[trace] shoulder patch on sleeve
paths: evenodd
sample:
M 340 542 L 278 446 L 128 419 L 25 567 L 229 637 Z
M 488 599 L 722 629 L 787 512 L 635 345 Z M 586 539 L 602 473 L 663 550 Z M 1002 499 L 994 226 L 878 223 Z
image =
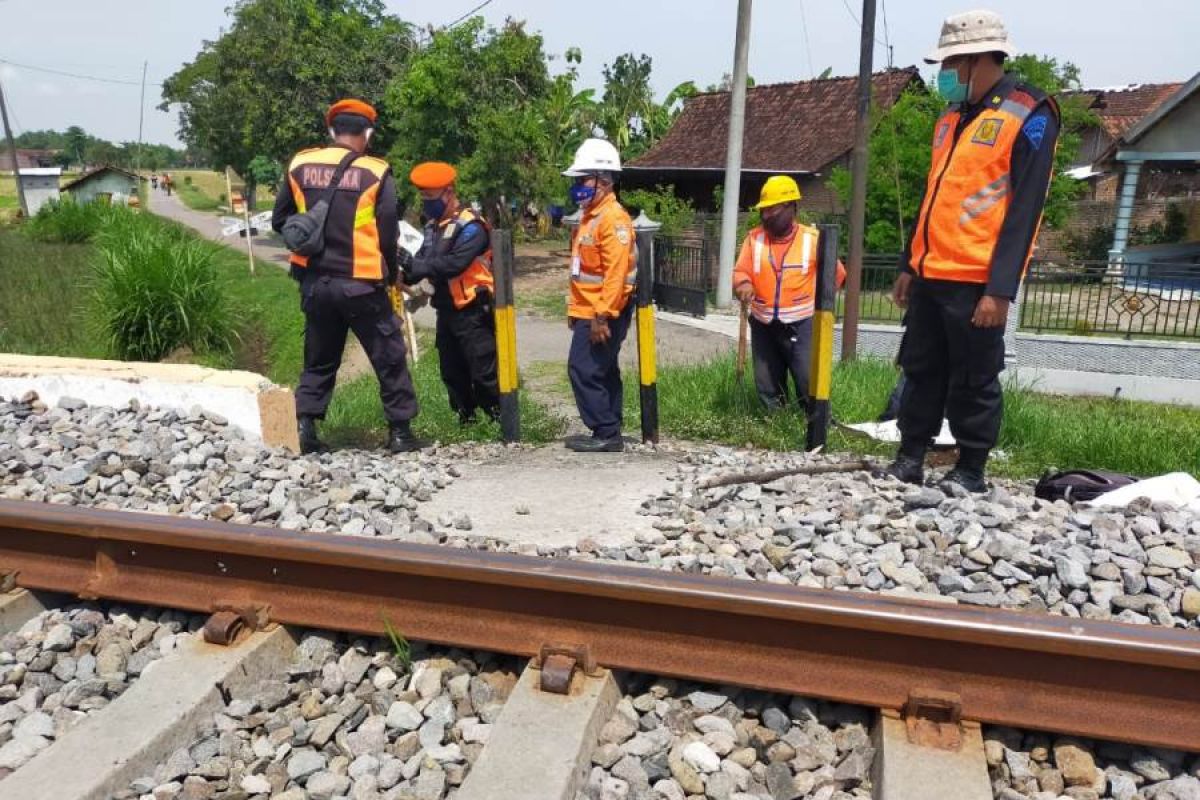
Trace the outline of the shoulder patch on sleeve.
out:
M 619 223 L 614 226 L 614 230 L 617 240 L 623 245 L 628 245 L 631 239 L 631 233 L 630 228 L 627 224 Z
M 1028 119 L 1022 129 L 1024 134 L 1029 141 L 1031 145 L 1035 150 L 1039 149 L 1043 141 L 1048 123 L 1048 116 L 1044 113 L 1037 113 Z

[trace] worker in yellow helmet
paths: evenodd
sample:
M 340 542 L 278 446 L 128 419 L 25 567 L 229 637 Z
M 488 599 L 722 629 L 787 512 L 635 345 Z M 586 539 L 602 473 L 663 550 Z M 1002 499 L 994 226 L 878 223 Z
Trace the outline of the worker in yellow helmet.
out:
M 787 175 L 771 176 L 763 185 L 756 208 L 761 214 L 761 225 L 752 229 L 743 242 L 733 275 L 733 291 L 741 302 L 749 305 L 751 342 L 756 390 L 767 409 L 775 410 L 787 406 L 789 373 L 792 379 L 797 405 L 807 409 L 812 332 L 817 280 L 818 231 L 813 227 L 796 222 L 798 203 L 802 196 L 796 181 Z M 844 280 L 845 270 L 838 262 L 838 285 Z

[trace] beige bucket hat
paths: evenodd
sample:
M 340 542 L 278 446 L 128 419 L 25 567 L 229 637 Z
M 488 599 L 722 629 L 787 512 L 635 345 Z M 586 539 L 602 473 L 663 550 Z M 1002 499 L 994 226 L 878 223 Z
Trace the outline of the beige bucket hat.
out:
M 925 57 L 925 61 L 930 64 L 939 63 L 953 56 L 992 52 L 1001 52 L 1010 57 L 1016 54 L 1016 49 L 1011 42 L 1002 19 L 997 13 L 987 10 L 974 10 L 948 17 L 943 24 L 937 48 Z

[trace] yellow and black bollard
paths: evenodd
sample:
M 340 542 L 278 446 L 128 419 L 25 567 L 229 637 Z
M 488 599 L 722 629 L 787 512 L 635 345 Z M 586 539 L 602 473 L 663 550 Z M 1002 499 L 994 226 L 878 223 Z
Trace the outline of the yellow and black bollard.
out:
M 826 444 L 831 417 L 830 398 L 831 394 L 837 281 L 838 245 L 839 228 L 835 225 L 820 225 L 819 230 L 817 269 L 809 389 L 809 414 L 806 439 L 806 449 L 811 451 Z
M 635 297 L 636 303 L 640 401 L 642 439 L 644 443 L 658 443 L 659 430 L 656 365 L 655 322 L 653 303 L 653 231 L 638 231 L 637 236 L 637 280 Z
M 501 436 L 506 443 L 520 441 L 519 382 L 517 360 L 516 322 L 513 285 L 513 273 L 514 257 L 511 231 L 495 230 L 492 235 L 493 263 L 492 267 L 495 287 L 494 312 L 499 392 Z

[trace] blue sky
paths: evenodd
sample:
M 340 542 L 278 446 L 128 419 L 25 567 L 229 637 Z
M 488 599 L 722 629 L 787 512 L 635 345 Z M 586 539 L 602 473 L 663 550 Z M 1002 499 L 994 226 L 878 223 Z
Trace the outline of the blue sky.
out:
M 19 130 L 78 125 L 114 140 L 136 140 L 142 61 L 148 61 L 150 82 L 161 80 L 195 55 L 204 40 L 215 38 L 227 21 L 224 9 L 230 0 L 0 0 L 0 60 L 132 83 L 122 84 L 95 82 L 0 64 L 0 74 Z M 716 82 L 731 68 L 736 0 L 611 0 L 589 6 L 564 0 L 492 0 L 481 13 L 493 24 L 515 16 L 544 34 L 548 52 L 560 54 L 573 45 L 583 49 L 582 78 L 586 84 L 599 85 L 602 65 L 626 51 L 650 54 L 654 61 L 656 90 L 662 96 L 680 82 L 691 79 L 702 85 Z M 1200 30 L 1200 0 L 1144 0 L 1136 4 L 1106 0 L 998 0 L 989 6 L 1006 17 L 1015 44 L 1025 52 L 1051 54 L 1080 65 L 1086 86 L 1102 86 L 1187 79 L 1200 68 L 1195 39 Z M 755 0 L 749 71 L 760 84 L 801 79 L 833 66 L 834 75 L 857 72 L 858 28 L 852 16 L 860 13 L 862 0 Z M 876 63 L 886 67 L 890 42 L 896 67 L 917 64 L 935 42 L 942 17 L 972 6 L 951 0 L 880 0 Z M 437 4 L 389 1 L 391 12 L 418 24 L 446 24 L 483 0 L 443 0 Z M 175 143 L 176 114 L 157 111 L 158 88 L 149 86 L 146 101 L 146 141 Z

